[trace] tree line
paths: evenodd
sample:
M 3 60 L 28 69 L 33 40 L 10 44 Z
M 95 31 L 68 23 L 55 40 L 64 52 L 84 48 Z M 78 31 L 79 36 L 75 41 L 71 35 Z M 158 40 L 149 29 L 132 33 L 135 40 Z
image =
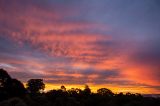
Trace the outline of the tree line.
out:
M 122 93 L 115 94 L 110 90 L 106 88 L 102 88 L 98 89 L 96 93 L 91 92 L 91 90 L 88 85 L 85 85 L 84 91 L 78 88 L 72 88 L 68 90 L 63 85 L 57 90 L 54 89 L 46 92 L 44 92 L 45 86 L 43 79 L 31 79 L 27 81 L 26 88 L 25 88 L 22 82 L 16 79 L 14 79 L 8 74 L 6 70 L 2 69 L 0 69 L 0 106 L 160 106 L 160 98 L 147 97 L 143 97 L 141 94 L 125 93 L 126 94 Z

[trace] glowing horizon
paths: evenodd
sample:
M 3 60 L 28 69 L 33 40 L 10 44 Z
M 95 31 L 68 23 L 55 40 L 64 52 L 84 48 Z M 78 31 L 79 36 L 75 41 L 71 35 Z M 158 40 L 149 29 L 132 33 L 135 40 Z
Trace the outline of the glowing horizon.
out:
M 153 92 L 152 94 L 157 94 L 157 92 L 156 90 L 155 92 L 153 88 L 152 90 L 144 87 L 131 87 L 127 86 L 129 87 L 124 87 L 116 85 L 97 85 L 99 86 L 91 84 L 87 84 L 91 90 L 92 92 L 96 93 L 98 89 L 102 88 L 106 88 L 112 90 L 112 92 L 116 93 L 114 94 L 118 93 L 122 93 L 120 92 L 126 93 L 130 92 L 131 93 L 135 93 L 146 94 L 150 94 L 152 92 Z M 72 88 L 78 88 L 82 90 L 85 88 L 85 85 L 80 85 L 70 84 L 72 85 L 68 84 L 58 84 L 46 83 L 45 86 L 45 90 L 43 91 L 47 92 L 45 91 L 56 90 L 61 89 L 61 87 L 62 85 L 66 87 L 66 90 L 68 90 Z M 23 84 L 26 86 L 26 83 Z

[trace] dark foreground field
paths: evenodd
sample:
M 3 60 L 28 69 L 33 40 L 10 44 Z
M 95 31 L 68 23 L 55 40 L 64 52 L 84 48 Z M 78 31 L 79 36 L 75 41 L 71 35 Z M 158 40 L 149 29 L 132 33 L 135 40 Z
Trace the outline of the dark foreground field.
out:
M 145 96 L 145 97 L 139 94 L 133 94 L 129 93 L 123 94 L 124 93 L 115 94 L 110 90 L 106 88 L 102 88 L 98 90 L 97 89 L 97 93 L 92 93 L 90 88 L 86 85 L 84 90 L 82 90 L 77 88 L 73 88 L 69 90 L 66 90 L 65 86 L 61 86 L 61 88 L 57 90 L 52 90 L 47 92 L 43 92 L 45 85 L 42 79 L 30 79 L 27 83 L 27 88 L 24 88 L 23 84 L 19 81 L 16 79 L 12 79 L 5 70 L 1 69 L 0 70 L 0 106 L 160 106 L 160 98 L 156 97 Z

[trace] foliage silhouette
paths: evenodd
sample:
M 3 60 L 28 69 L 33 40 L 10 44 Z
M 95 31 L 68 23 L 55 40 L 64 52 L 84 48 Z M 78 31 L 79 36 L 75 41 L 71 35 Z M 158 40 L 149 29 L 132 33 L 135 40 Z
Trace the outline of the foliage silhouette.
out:
M 10 75 L 3 69 L 0 69 L 0 88 L 5 88 L 7 84 L 11 79 Z
M 26 90 L 24 86 L 20 81 L 16 79 L 12 79 L 7 85 L 7 87 L 5 88 L 10 95 L 11 96 L 22 96 L 26 94 Z
M 88 85 L 85 85 L 84 91 L 78 88 L 72 88 L 66 91 L 66 87 L 64 85 L 60 87 L 60 89 L 55 90 L 55 89 L 45 92 L 40 92 L 44 90 L 45 86 L 42 79 L 30 79 L 27 84 L 27 88 L 25 89 L 22 83 L 16 79 L 12 79 L 8 73 L 5 70 L 1 69 L 0 70 L 0 106 L 160 106 L 160 98 L 147 97 L 143 97 L 143 96 L 139 94 L 125 93 L 127 94 L 121 93 L 115 94 L 110 90 L 106 88 L 102 88 L 98 89 L 96 93 L 91 92 L 91 90 Z M 28 90 L 28 92 L 25 91 Z
M 8 73 L 3 69 L 0 69 L 0 101 L 6 98 L 15 97 L 15 96 L 17 97 L 21 97 L 25 95 L 26 94 L 26 90 L 24 86 L 21 82 L 16 79 L 12 79 Z
M 114 94 L 112 91 L 106 88 L 101 88 L 97 90 L 97 94 L 104 96 L 113 96 Z
M 65 92 L 66 90 L 65 86 L 62 85 L 61 88 L 61 90 Z
M 36 93 L 39 93 L 44 90 L 45 86 L 44 82 L 43 84 L 43 79 L 31 79 L 27 82 L 26 87 L 27 85 L 27 91 L 28 89 L 29 93 L 34 93 L 32 94 Z
M 91 90 L 88 85 L 85 85 L 85 87 L 84 92 L 83 90 L 84 95 L 90 95 L 91 94 Z

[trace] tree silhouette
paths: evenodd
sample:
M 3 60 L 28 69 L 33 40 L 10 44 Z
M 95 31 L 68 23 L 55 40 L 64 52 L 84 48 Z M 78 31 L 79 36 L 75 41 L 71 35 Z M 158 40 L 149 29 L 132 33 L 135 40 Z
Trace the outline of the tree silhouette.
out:
M 97 90 L 97 93 L 95 93 L 91 92 L 91 90 L 88 85 L 85 85 L 85 89 L 83 90 L 76 88 L 72 88 L 66 91 L 66 90 L 65 86 L 61 86 L 61 88 L 56 90 L 53 90 L 41 93 L 41 90 L 44 90 L 45 86 L 42 79 L 30 79 L 27 84 L 27 88 L 28 92 L 24 92 L 26 90 L 23 85 L 20 81 L 16 79 L 12 79 L 6 71 L 2 69 L 0 69 L 0 84 L 1 82 L 0 89 L 0 106 L 160 106 L 160 98 L 148 97 L 144 97 L 139 94 L 127 93 L 124 94 L 122 93 L 115 94 L 110 90 L 106 88 L 102 88 Z
M 45 84 L 43 83 L 43 79 L 31 79 L 27 82 L 26 87 L 27 85 L 27 89 L 29 92 L 34 94 L 35 93 L 40 93 L 40 91 L 43 91 L 45 87 Z
M 66 90 L 65 86 L 62 85 L 61 88 L 61 89 L 64 93 Z
M 12 97 L 16 97 L 25 95 L 26 91 L 23 84 L 19 81 L 16 79 L 12 79 L 8 73 L 3 69 L 0 69 L 0 95 L 4 98 Z
M 11 79 L 11 78 L 7 72 L 3 69 L 0 69 L 0 101 L 7 99 L 8 99 L 9 96 L 6 90 L 5 91 L 6 83 L 9 82 L 7 81 Z
M 101 88 L 97 90 L 97 94 L 104 96 L 113 96 L 113 92 L 110 90 L 106 88 Z
M 86 96 L 91 94 L 91 90 L 88 85 L 85 85 L 85 90 L 84 88 L 83 92 Z
M 10 75 L 7 73 L 8 72 L 3 69 L 0 69 L 0 88 L 5 88 L 6 84 L 10 81 L 11 81 L 11 78 Z
M 19 80 L 15 79 L 11 79 L 11 80 L 7 85 L 6 89 L 11 96 L 22 96 L 26 94 L 26 90 L 24 86 Z

